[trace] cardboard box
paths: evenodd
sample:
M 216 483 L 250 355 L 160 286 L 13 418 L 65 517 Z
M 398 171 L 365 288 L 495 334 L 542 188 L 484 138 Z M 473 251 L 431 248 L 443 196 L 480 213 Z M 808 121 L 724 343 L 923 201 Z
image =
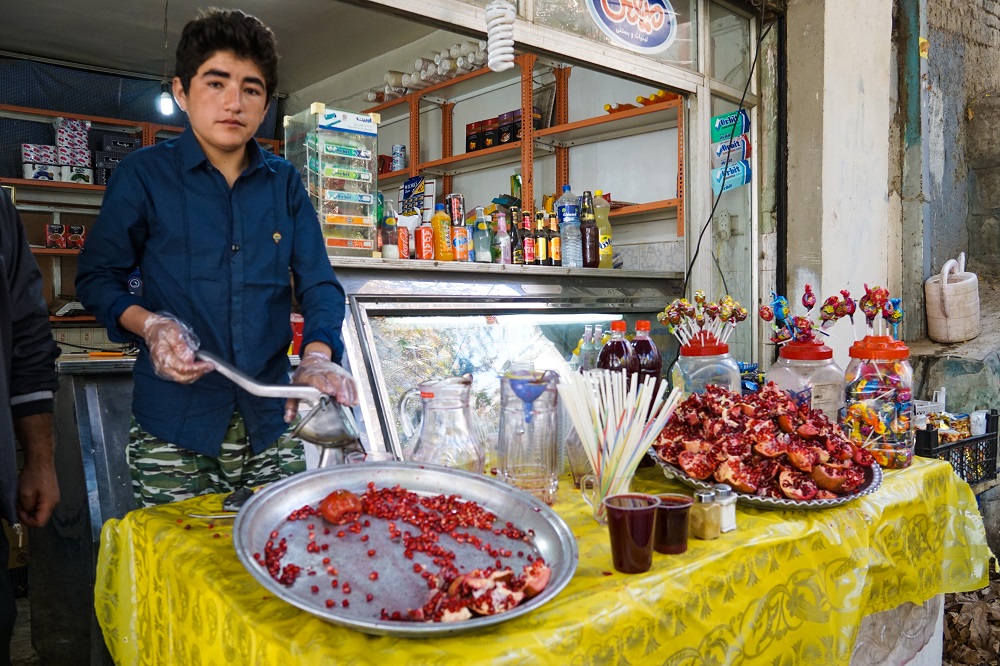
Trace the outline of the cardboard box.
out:
M 115 167 L 109 166 L 99 166 L 95 165 L 94 172 L 94 180 L 95 184 L 105 186 L 107 185 L 113 171 Z
M 113 134 L 103 134 L 101 140 L 101 151 L 109 151 L 130 152 L 135 150 L 140 147 L 140 138 L 121 133 L 115 133 Z
M 60 177 L 63 182 L 90 184 L 94 184 L 94 173 L 91 168 L 79 166 L 60 166 Z
M 86 231 L 84 225 L 69 225 L 67 237 L 67 248 L 72 249 L 82 249 L 85 241 Z
M 497 117 L 498 127 L 498 145 L 506 144 L 515 141 L 514 124 L 514 112 L 506 112 Z
M 93 152 L 93 163 L 94 167 L 109 167 L 113 168 L 119 164 L 129 153 L 124 151 L 102 151 Z
M 67 231 L 65 225 L 59 224 L 48 224 L 46 227 L 46 234 L 45 247 L 52 249 L 67 249 Z
M 13 569 L 24 566 L 28 564 L 29 554 L 28 550 L 27 529 L 22 529 L 22 535 L 19 542 L 18 536 L 13 530 L 6 520 L 2 520 L 4 532 L 8 542 L 8 569 Z
M 499 137 L 499 123 L 498 118 L 491 118 L 483 121 L 482 140 L 481 142 L 482 148 L 490 148 L 498 145 Z
M 516 140 L 520 140 L 522 137 L 522 112 L 520 108 L 513 111 L 513 117 L 514 133 Z M 539 107 L 533 107 L 533 128 L 536 130 L 541 129 L 541 113 Z
M 22 164 L 24 179 L 37 180 L 60 181 L 60 167 L 55 165 L 45 164 Z
M 482 121 L 477 121 L 466 125 L 466 152 L 472 152 L 478 150 L 481 146 Z

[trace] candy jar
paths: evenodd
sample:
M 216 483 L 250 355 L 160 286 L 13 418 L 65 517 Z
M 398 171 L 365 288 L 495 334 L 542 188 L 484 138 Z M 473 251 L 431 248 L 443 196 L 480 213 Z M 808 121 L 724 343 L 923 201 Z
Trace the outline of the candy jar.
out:
M 766 381 L 771 382 L 790 394 L 797 404 L 820 410 L 832 421 L 837 421 L 839 411 L 844 405 L 844 371 L 833 361 L 833 350 L 818 340 L 802 341 L 792 340 L 779 347 L 779 359 L 766 373 Z
M 851 346 L 849 354 L 852 359 L 845 374 L 845 406 L 842 411 L 840 422 L 846 435 L 857 444 L 869 450 L 883 468 L 905 468 L 911 464 L 914 451 L 914 433 L 911 422 L 913 373 L 908 361 L 909 351 L 906 345 L 888 336 L 869 335 Z
M 680 353 L 672 373 L 673 385 L 681 389 L 685 398 L 692 393 L 703 393 L 708 385 L 714 385 L 736 393 L 740 393 L 741 381 L 739 367 L 730 355 L 728 345 L 718 341 L 714 335 L 702 332 L 692 337 L 689 342 L 681 346 Z

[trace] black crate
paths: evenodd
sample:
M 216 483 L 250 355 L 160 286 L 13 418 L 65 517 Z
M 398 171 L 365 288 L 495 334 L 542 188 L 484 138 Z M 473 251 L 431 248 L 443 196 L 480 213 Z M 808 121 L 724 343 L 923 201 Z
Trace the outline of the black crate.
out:
M 997 410 L 993 408 L 987 416 L 987 431 L 985 435 L 963 439 L 952 443 L 938 444 L 938 433 L 936 429 L 916 430 L 916 454 L 920 456 L 945 460 L 951 464 L 958 475 L 969 484 L 976 484 L 995 479 L 997 474 L 998 428 L 1000 417 Z

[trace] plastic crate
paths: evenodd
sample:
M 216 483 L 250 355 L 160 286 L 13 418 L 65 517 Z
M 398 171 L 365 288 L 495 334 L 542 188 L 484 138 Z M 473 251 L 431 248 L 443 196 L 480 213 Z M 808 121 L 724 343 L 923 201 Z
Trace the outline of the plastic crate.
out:
M 938 433 L 936 429 L 916 430 L 916 454 L 923 457 L 936 458 L 948 461 L 959 476 L 969 484 L 976 484 L 995 479 L 997 474 L 998 426 L 1000 416 L 995 408 L 987 416 L 987 431 L 984 435 L 968 438 L 950 443 L 938 444 Z

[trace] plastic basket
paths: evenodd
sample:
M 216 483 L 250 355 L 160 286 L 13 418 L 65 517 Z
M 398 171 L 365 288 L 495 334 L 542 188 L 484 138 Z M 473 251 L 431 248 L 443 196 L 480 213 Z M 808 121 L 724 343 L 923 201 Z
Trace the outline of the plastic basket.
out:
M 938 445 L 938 433 L 936 429 L 916 430 L 916 454 L 923 457 L 936 458 L 948 461 L 959 476 L 969 484 L 976 484 L 995 479 L 997 474 L 998 426 L 1000 419 L 997 409 L 993 409 L 987 416 L 987 430 L 986 434 L 957 441 Z

